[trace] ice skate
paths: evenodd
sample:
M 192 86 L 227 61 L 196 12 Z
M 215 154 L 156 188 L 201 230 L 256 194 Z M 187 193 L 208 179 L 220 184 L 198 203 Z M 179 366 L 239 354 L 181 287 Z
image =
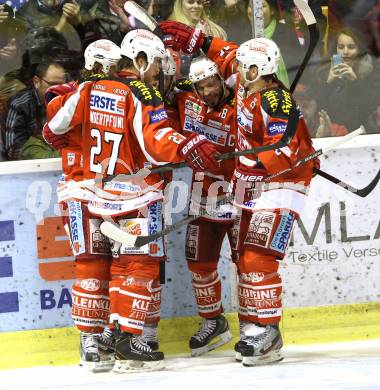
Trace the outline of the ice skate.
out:
M 281 352 L 281 349 L 283 345 L 282 337 L 278 327 L 278 325 L 269 325 L 263 326 L 256 324 L 249 324 L 244 327 L 245 338 L 240 343 L 239 348 L 242 358 L 242 364 L 247 367 L 272 363 L 280 361 L 283 359 Z
M 244 341 L 246 337 L 244 331 L 244 327 L 251 323 L 245 322 L 241 322 L 239 323 L 240 335 L 240 340 L 234 345 L 235 355 L 235 360 L 242 363 L 241 348 L 244 344 Z
M 154 371 L 164 368 L 164 354 L 161 352 L 153 351 L 141 336 L 137 336 L 129 333 L 122 333 L 120 337 L 116 341 L 116 359 L 113 371 L 117 373 L 123 373 L 141 371 Z
M 101 351 L 103 351 L 107 353 L 111 353 L 115 351 L 115 341 L 116 343 L 115 337 L 112 330 L 108 327 L 105 327 L 103 333 L 99 334 L 98 337 L 98 346 Z
M 94 372 L 104 372 L 109 371 L 112 369 L 115 360 L 113 354 L 104 354 L 99 351 L 98 338 L 99 335 L 94 333 L 80 332 L 80 366 L 86 367 L 89 371 Z
M 141 337 L 152 350 L 153 351 L 158 351 L 159 347 L 157 328 L 158 324 L 144 324 L 143 332 L 141 336 L 137 337 Z
M 219 316 L 209 319 L 204 318 L 200 328 L 191 338 L 189 342 L 189 345 L 192 351 L 191 354 L 193 357 L 202 355 L 219 347 L 227 343 L 231 340 L 232 336 L 229 330 L 228 323 L 224 316 L 220 315 Z

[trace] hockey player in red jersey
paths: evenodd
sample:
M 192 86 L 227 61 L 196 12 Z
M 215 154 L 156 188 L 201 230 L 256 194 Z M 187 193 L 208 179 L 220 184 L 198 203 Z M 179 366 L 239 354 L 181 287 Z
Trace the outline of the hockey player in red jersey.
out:
M 163 96 L 162 96 L 170 127 L 171 127 L 179 132 L 179 121 L 178 110 L 173 101 L 173 91 L 175 84 L 177 69 L 177 65 L 179 62 L 178 54 L 166 48 L 166 54 L 162 61 L 162 69 L 164 77 Z M 160 278 L 154 281 L 152 285 L 152 296 L 142 334 L 143 338 L 151 348 L 155 351 L 159 349 L 158 330 L 158 326 L 160 319 L 160 315 L 162 296 L 162 288 L 160 280 L 161 276 L 160 274 Z M 172 180 L 172 172 L 168 171 L 161 175 L 166 187 Z M 159 85 L 158 81 L 154 85 L 157 89 Z M 164 270 L 165 265 L 164 263 L 162 269 Z
M 62 176 L 57 187 L 58 200 L 62 211 L 64 226 L 70 238 L 75 261 L 75 280 L 72 290 L 73 301 L 72 310 L 72 316 L 74 323 L 80 331 L 80 350 L 81 364 L 94 372 L 111 370 L 114 364 L 112 335 L 107 327 L 109 320 L 109 300 L 108 285 L 110 278 L 111 259 L 108 239 L 98 230 L 91 235 L 87 231 L 95 222 L 88 214 L 81 188 L 73 190 L 67 186 L 71 180 L 76 181 L 83 181 L 82 126 L 77 124 L 70 132 L 60 135 L 54 135 L 46 125 L 44 131 L 45 140 L 61 152 L 62 162 Z M 117 64 L 121 57 L 120 48 L 112 42 L 107 40 L 99 40 L 90 44 L 86 49 L 84 54 L 85 64 L 82 74 L 88 80 L 102 79 L 115 72 Z M 45 98 L 47 105 L 47 121 L 51 120 L 65 103 L 72 93 L 76 91 L 80 82 L 72 82 L 66 84 L 50 87 L 47 91 Z M 85 308 L 81 304 L 83 296 L 93 303 Z
M 192 189 L 193 188 L 190 207 L 190 213 L 198 214 L 200 208 L 207 210 L 206 215 L 191 223 L 187 226 L 186 249 L 186 258 L 192 277 L 192 284 L 199 313 L 203 321 L 198 331 L 191 337 L 189 344 L 193 356 L 197 356 L 217 348 L 226 343 L 231 339 L 228 323 L 222 314 L 223 310 L 221 300 L 221 281 L 217 270 L 222 244 L 225 236 L 232 238 L 233 217 L 232 204 L 226 205 L 218 210 L 207 207 L 218 195 L 222 195 L 228 188 L 219 187 L 223 181 L 226 185 L 231 178 L 234 168 L 234 160 L 223 161 L 218 172 L 193 173 Z M 235 140 L 234 104 L 235 100 L 234 90 L 228 87 L 219 73 L 217 64 L 203 56 L 192 60 L 189 72 L 189 80 L 178 81 L 174 100 L 179 112 L 181 133 L 185 135 L 194 134 L 203 134 L 212 142 L 220 153 L 230 152 L 234 150 Z
M 185 159 L 194 170 L 217 170 L 219 165 L 215 158 L 216 150 L 206 137 L 195 134 L 186 138 L 171 128 L 158 91 L 146 84 L 144 80 L 156 81 L 165 51 L 162 41 L 149 31 L 136 29 L 128 33 L 123 40 L 121 47 L 122 58 L 119 64 L 121 69 L 117 79 L 86 82 L 80 85 L 77 92 L 71 95 L 64 105 L 46 126 L 55 134 L 64 134 L 82 123 L 83 179 L 92 179 L 97 176 L 127 174 L 154 165 L 160 165 Z M 152 282 L 158 278 L 159 264 L 164 255 L 162 241 L 158 240 L 140 249 L 114 244 L 110 288 L 110 320 L 117 332 L 115 372 L 124 372 L 135 369 L 160 369 L 163 364 L 163 352 L 155 351 L 139 336 L 144 326 L 152 295 Z M 90 194 L 88 189 L 82 189 L 84 198 L 89 196 L 86 208 L 94 223 L 90 234 L 96 234 L 103 218 L 112 218 L 121 228 L 137 234 L 146 234 L 160 228 L 162 191 L 162 183 L 158 175 L 152 174 L 146 177 L 123 181 L 116 180 L 106 183 L 100 191 Z
M 278 272 L 279 262 L 284 257 L 293 226 L 304 205 L 314 166 L 318 164 L 318 160 L 313 160 L 277 178 L 265 185 L 261 185 L 267 176 L 292 167 L 296 161 L 313 152 L 312 143 L 301 112 L 299 118 L 295 135 L 287 147 L 240 157 L 236 166 L 233 182 L 235 190 L 235 203 L 242 211 L 235 224 L 235 249 L 239 251 L 238 270 L 239 319 L 241 330 L 241 338 L 235 347 L 238 359 L 248 366 L 277 361 L 281 360 L 282 339 L 279 327 L 282 309 L 282 281 Z M 258 38 L 247 41 L 238 47 L 236 44 L 211 37 L 207 37 L 200 31 L 177 22 L 166 21 L 160 24 L 163 31 L 167 36 L 165 42 L 176 50 L 182 49 L 185 53 L 191 53 L 201 49 L 217 64 L 224 77 L 228 77 L 238 70 L 236 114 L 237 126 L 237 150 L 245 150 L 260 146 L 273 144 L 281 138 L 286 130 L 291 110 L 295 108 L 295 103 L 289 92 L 278 80 L 276 76 L 280 54 L 277 45 L 271 40 L 264 38 Z

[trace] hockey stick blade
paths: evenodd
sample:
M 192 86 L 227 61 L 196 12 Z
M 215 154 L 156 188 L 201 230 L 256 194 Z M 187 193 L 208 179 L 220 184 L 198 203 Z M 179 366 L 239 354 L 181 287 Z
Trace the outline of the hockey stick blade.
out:
M 307 0 L 294 0 L 294 3 L 302 15 L 307 25 L 316 24 L 316 20 L 314 15 L 309 5 L 308 4 Z
M 358 196 L 363 198 L 370 194 L 375 188 L 377 185 L 380 179 L 380 170 L 379 170 L 374 178 L 368 185 L 363 188 L 359 189 L 352 186 L 352 185 L 348 184 L 341 180 L 319 169 L 315 168 L 314 172 L 320 176 L 338 185 L 344 189 Z
M 148 14 L 146 10 L 134 1 L 126 1 L 124 4 L 124 11 L 131 15 L 142 23 L 151 31 L 156 35 L 162 38 L 162 32 L 156 20 Z
M 206 214 L 206 210 L 202 209 L 199 215 L 191 215 L 180 221 L 172 225 L 167 226 L 163 230 L 148 236 L 142 236 L 133 235 L 121 229 L 117 225 L 107 221 L 103 222 L 100 226 L 101 232 L 106 236 L 114 240 L 122 243 L 132 247 L 140 247 L 168 234 L 169 233 L 176 230 L 181 227 L 197 219 L 203 215 Z M 218 207 L 232 201 L 233 197 L 230 193 L 229 195 L 223 196 L 218 199 L 216 203 L 216 207 Z

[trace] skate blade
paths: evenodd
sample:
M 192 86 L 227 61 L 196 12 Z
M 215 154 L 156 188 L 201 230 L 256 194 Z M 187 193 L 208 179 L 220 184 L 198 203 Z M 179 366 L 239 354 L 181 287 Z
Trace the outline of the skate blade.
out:
M 126 373 L 137 372 L 158 371 L 164 369 L 165 365 L 163 360 L 155 361 L 148 361 L 126 360 L 116 360 L 113 369 L 113 373 Z
M 207 345 L 199 348 L 193 349 L 192 348 L 191 356 L 194 357 L 200 356 L 206 353 L 216 349 L 220 347 L 229 342 L 232 338 L 232 336 L 229 330 L 227 330 L 227 331 L 219 335 L 215 338 Z
M 114 366 L 115 362 L 115 360 L 114 359 L 99 361 L 101 362 L 88 362 L 81 359 L 79 365 L 85 368 L 89 371 L 94 373 L 103 372 L 108 372 L 112 370 Z
M 256 366 L 275 363 L 280 361 L 284 359 L 280 350 L 277 351 L 272 351 L 265 355 L 248 357 L 244 356 L 242 358 L 242 362 L 243 366 L 248 367 Z

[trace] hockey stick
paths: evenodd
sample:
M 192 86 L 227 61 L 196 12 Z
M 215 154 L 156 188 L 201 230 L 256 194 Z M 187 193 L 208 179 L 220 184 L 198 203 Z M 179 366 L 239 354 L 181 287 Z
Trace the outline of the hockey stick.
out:
M 129 234 L 127 231 L 121 230 L 119 226 L 110 222 L 106 221 L 100 225 L 100 229 L 104 235 L 114 240 L 125 244 L 132 247 L 140 247 L 149 243 L 193 221 L 206 214 L 208 212 L 202 207 L 199 215 L 191 215 L 176 223 L 167 227 L 161 231 L 147 236 L 140 236 Z M 312 153 L 297 161 L 297 163 L 292 167 L 281 171 L 267 177 L 264 182 L 267 182 L 290 171 L 323 154 L 325 154 L 331 150 L 347 142 L 353 138 L 365 132 L 364 127 L 360 127 L 360 128 L 343 137 L 339 137 L 336 141 Z M 234 196 L 233 194 L 229 194 L 218 199 L 215 206 L 218 207 L 233 200 Z
M 131 15 L 142 23 L 151 31 L 161 39 L 163 39 L 163 35 L 158 23 L 154 18 L 147 13 L 145 9 L 138 4 L 133 1 L 128 1 L 124 3 L 124 11 Z M 164 95 L 164 74 L 162 69 L 160 67 L 159 76 L 159 90 L 162 96 Z
M 151 31 L 156 35 L 162 38 L 162 32 L 157 21 L 153 17 L 149 15 L 145 9 L 138 4 L 133 1 L 126 1 L 124 4 L 124 11 L 131 15 L 142 23 Z
M 290 113 L 287 125 L 284 134 L 279 141 L 273 144 L 261 146 L 243 151 L 236 151 L 218 155 L 217 160 L 221 161 L 237 157 L 275 149 L 279 149 L 288 145 L 296 132 L 299 119 L 299 113 L 294 104 L 290 109 Z M 90 187 L 99 184 L 109 182 L 115 179 L 119 181 L 129 180 L 135 177 L 143 175 L 145 173 L 138 172 L 131 174 L 124 174 L 110 175 L 104 178 L 92 179 L 72 183 L 72 188 L 81 187 Z M 188 166 L 186 162 L 179 163 L 171 163 L 155 168 L 149 169 L 149 174 L 162 173 Z
M 332 182 L 353 193 L 358 196 L 363 198 L 373 191 L 380 179 L 380 170 L 379 170 L 374 178 L 368 185 L 363 188 L 359 189 L 352 186 L 333 176 L 329 174 L 328 173 L 316 168 L 314 168 L 314 172 L 320 176 Z
M 293 93 L 302 75 L 319 40 L 319 29 L 318 31 L 316 20 L 312 11 L 306 0 L 294 0 L 295 4 L 302 15 L 308 27 L 309 35 L 309 46 L 306 53 L 304 58 L 290 87 L 290 92 Z

